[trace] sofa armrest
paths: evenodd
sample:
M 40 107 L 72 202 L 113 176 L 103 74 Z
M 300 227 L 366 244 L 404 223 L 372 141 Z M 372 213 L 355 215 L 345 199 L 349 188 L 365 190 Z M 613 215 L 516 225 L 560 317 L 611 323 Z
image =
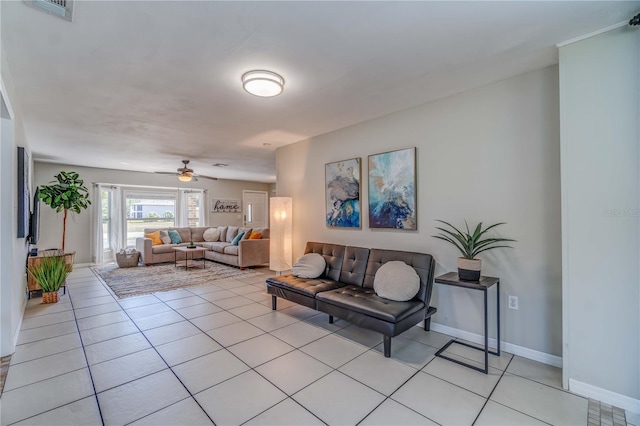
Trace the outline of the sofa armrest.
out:
M 136 240 L 136 249 L 140 254 L 142 264 L 143 263 L 151 263 L 153 254 L 152 251 L 152 241 L 150 238 L 138 237 Z
M 244 267 L 264 264 L 269 262 L 270 254 L 270 239 L 260 239 L 250 240 L 240 240 L 238 254 L 238 267 Z

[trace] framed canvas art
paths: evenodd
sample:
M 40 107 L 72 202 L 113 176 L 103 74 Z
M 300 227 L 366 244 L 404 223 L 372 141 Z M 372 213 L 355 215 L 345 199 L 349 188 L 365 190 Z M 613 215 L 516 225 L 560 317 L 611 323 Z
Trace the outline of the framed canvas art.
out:
M 417 230 L 416 177 L 416 147 L 368 156 L 369 186 L 369 228 L 385 228 L 409 230 Z
M 361 228 L 360 204 L 361 182 L 361 158 L 354 158 L 346 160 L 325 164 L 325 187 L 326 209 L 326 226 L 333 228 Z

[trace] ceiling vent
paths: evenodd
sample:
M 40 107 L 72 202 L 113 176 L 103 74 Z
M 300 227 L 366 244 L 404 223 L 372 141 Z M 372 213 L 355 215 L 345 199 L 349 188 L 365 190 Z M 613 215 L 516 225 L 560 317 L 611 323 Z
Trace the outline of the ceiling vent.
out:
M 23 0 L 26 4 L 34 8 L 41 10 L 50 14 L 71 22 L 73 13 L 73 6 L 74 0 Z

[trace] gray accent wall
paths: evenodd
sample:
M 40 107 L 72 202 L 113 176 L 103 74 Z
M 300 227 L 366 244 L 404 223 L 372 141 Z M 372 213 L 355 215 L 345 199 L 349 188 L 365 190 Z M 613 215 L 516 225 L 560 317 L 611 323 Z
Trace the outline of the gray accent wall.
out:
M 460 225 L 466 220 L 472 223 L 509 222 L 498 229 L 497 234 L 518 240 L 513 250 L 502 250 L 481 254 L 484 275 L 500 277 L 502 288 L 502 340 L 545 354 L 562 356 L 561 276 L 560 154 L 558 86 L 558 67 L 552 66 L 300 142 L 277 149 L 277 196 L 293 196 L 294 258 L 302 255 L 306 241 L 317 241 L 377 248 L 416 251 L 432 254 L 437 262 L 437 275 L 456 269 L 457 251 L 447 243 L 430 237 L 435 233 L 436 219 L 442 219 Z M 368 228 L 368 155 L 417 146 L 417 182 L 418 230 L 414 232 L 397 230 L 373 230 Z M 362 208 L 363 226 L 361 230 L 336 230 L 325 227 L 324 164 L 354 157 L 362 157 Z M 435 284 L 432 302 L 439 310 L 434 319 L 435 323 L 482 335 L 482 294 Z M 519 296 L 519 310 L 506 309 L 507 295 Z M 492 290 L 490 294 L 490 322 L 495 321 L 495 304 Z
M 615 401 L 618 406 L 640 413 L 640 283 L 640 32 L 623 27 L 560 48 L 560 91 L 562 126 L 562 196 L 564 311 L 564 374 L 571 390 L 584 394 L 593 386 L 625 397 Z

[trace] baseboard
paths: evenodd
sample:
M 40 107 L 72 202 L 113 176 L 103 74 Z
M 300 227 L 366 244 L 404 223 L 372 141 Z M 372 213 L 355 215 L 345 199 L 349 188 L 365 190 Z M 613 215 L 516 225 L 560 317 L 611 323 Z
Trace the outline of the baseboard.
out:
M 640 415 L 640 400 L 623 395 L 585 383 L 580 382 L 573 379 L 569 379 L 569 390 L 573 393 L 586 397 L 595 399 L 600 401 L 626 410 Z
M 87 267 L 96 266 L 94 265 L 96 264 L 88 262 L 90 263 L 82 263 L 74 264 L 74 268 L 83 268 Z
M 517 345 L 507 342 L 501 340 L 501 349 L 507 352 L 526 358 L 556 367 L 562 368 L 562 358 L 560 357 Z M 440 324 L 431 322 L 431 330 L 469 341 L 478 344 L 484 344 L 484 337 L 480 335 Z M 496 338 L 489 338 L 489 346 L 496 347 Z

